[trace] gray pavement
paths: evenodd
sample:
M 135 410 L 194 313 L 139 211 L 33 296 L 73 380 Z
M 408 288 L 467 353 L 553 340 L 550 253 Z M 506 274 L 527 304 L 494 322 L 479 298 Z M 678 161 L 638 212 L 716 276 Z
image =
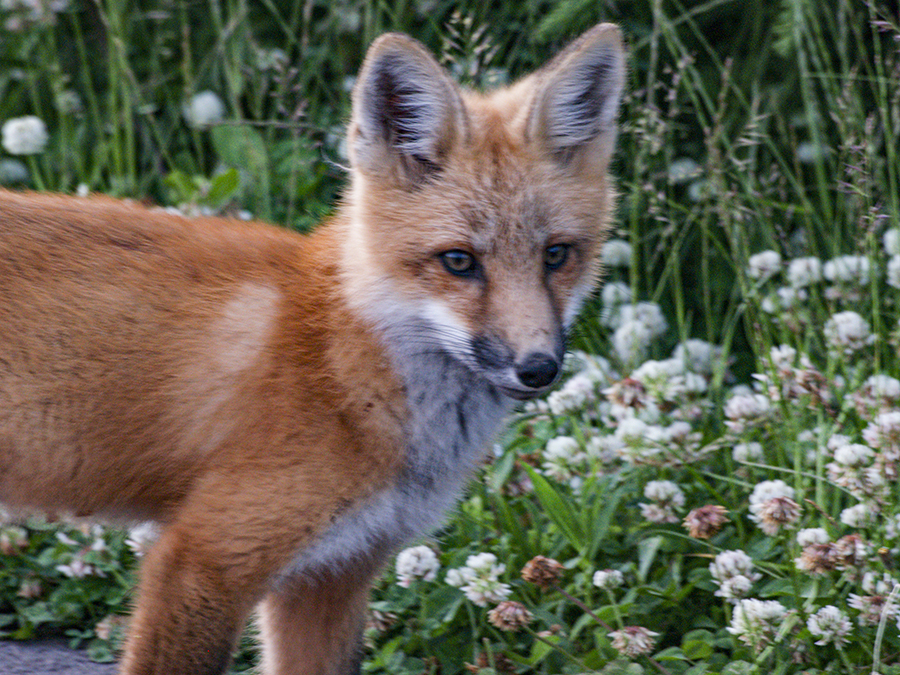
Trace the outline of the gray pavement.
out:
M 66 640 L 50 640 L 21 642 L 0 640 L 0 675 L 115 675 L 116 664 L 100 664 L 92 662 L 83 650 L 73 650 L 68 647 Z

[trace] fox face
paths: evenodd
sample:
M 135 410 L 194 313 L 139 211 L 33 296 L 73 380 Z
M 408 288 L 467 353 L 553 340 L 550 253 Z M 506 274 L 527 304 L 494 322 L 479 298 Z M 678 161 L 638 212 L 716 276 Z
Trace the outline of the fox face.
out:
M 598 257 L 614 195 L 605 178 L 615 139 L 615 118 L 624 78 L 621 40 L 615 26 L 601 25 L 588 32 L 541 70 L 509 88 L 486 94 L 461 90 L 422 47 L 405 36 L 386 35 L 372 46 L 354 92 L 354 114 L 349 132 L 353 173 L 349 200 L 350 219 L 343 253 L 348 295 L 375 324 L 404 327 L 398 334 L 398 352 L 445 351 L 504 394 L 517 400 L 544 394 L 560 370 L 566 334 L 598 275 Z

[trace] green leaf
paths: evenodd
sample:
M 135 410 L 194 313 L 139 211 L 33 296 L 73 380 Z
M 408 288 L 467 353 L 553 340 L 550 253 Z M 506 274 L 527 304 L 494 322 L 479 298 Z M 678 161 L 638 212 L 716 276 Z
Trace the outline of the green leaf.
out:
M 212 179 L 210 188 L 206 198 L 206 201 L 213 205 L 219 205 L 227 201 L 233 197 L 240 186 L 240 179 L 239 172 L 234 167 L 219 174 Z
M 550 520 L 559 528 L 570 544 L 580 552 L 584 551 L 585 543 L 585 537 L 580 525 L 571 507 L 546 479 L 531 466 L 523 464 L 534 486 L 535 493 Z
M 258 179 L 268 166 L 268 155 L 265 143 L 261 133 L 255 127 L 238 125 L 218 125 L 211 129 L 212 140 L 216 151 L 223 163 L 231 167 L 247 171 L 253 179 Z
M 174 170 L 165 177 L 163 183 L 171 190 L 171 202 L 178 204 L 193 201 L 196 195 L 199 190 L 199 186 L 193 177 L 179 170 Z
M 638 572 L 638 577 L 641 583 L 645 583 L 647 578 L 647 573 L 664 541 L 663 536 L 653 536 L 642 540 L 637 544 L 639 561 Z
M 702 660 L 708 658 L 714 652 L 713 648 L 708 642 L 701 640 L 687 640 L 682 642 L 682 650 L 686 658 L 690 660 Z

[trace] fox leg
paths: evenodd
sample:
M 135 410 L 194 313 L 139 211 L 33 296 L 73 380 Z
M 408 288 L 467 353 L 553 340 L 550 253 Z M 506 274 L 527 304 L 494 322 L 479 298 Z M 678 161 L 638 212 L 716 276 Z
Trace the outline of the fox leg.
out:
M 358 675 L 360 671 L 362 636 L 371 581 L 375 570 L 374 565 L 361 569 L 357 567 L 311 575 L 295 576 L 279 580 L 267 594 L 260 608 L 260 624 L 263 647 L 262 675 Z

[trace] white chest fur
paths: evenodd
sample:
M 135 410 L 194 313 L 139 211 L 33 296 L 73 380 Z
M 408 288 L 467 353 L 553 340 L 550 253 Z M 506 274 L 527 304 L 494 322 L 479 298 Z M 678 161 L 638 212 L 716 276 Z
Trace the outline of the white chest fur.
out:
M 407 454 L 403 469 L 395 483 L 355 509 L 341 516 L 321 538 L 300 552 L 286 573 L 315 574 L 316 570 L 341 565 L 382 550 L 393 548 L 424 533 L 440 524 L 447 510 L 452 507 L 484 456 L 489 444 L 510 407 L 510 400 L 444 352 L 395 357 L 395 361 L 407 383 L 410 418 L 407 431 Z

